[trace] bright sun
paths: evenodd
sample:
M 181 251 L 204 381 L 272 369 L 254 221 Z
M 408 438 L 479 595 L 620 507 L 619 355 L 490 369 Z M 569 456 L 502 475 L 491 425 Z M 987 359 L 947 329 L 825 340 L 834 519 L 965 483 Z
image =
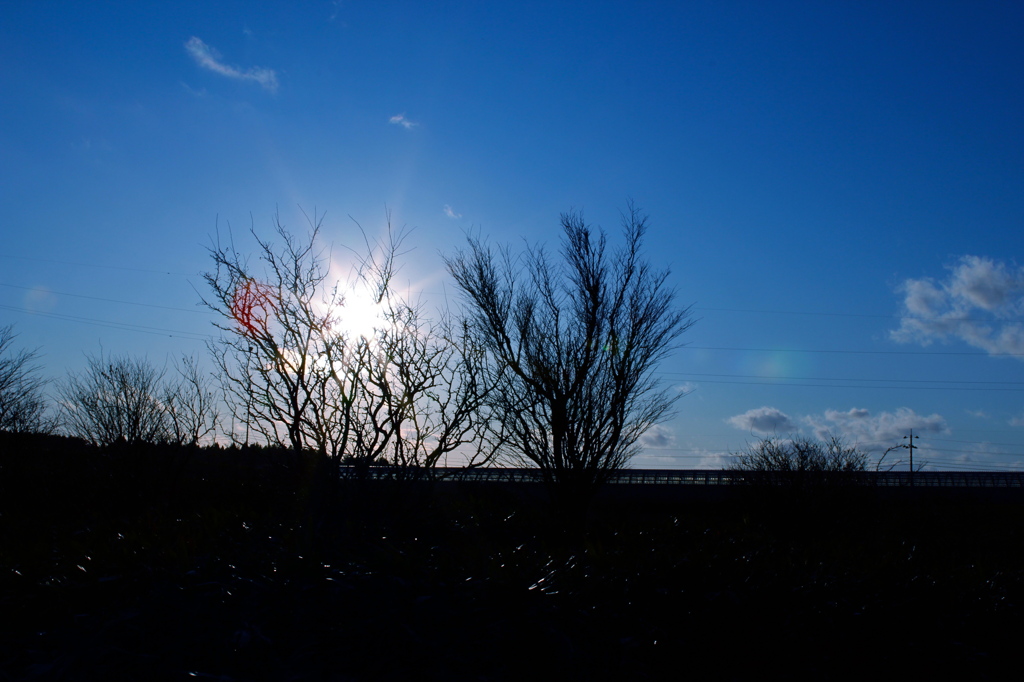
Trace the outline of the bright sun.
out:
M 338 274 L 337 304 L 320 312 L 331 315 L 335 332 L 356 339 L 361 338 L 372 339 L 385 323 L 384 307 L 376 302 L 372 288 L 354 274 L 353 269 L 348 268 L 347 276 L 340 276 L 347 268 L 332 260 L 331 271 Z
M 373 338 L 376 331 L 380 329 L 384 323 L 384 308 L 375 302 L 371 292 L 364 286 L 338 288 L 339 292 L 344 294 L 344 302 L 333 311 L 336 324 L 341 330 L 355 338 L 364 337 L 368 339 Z

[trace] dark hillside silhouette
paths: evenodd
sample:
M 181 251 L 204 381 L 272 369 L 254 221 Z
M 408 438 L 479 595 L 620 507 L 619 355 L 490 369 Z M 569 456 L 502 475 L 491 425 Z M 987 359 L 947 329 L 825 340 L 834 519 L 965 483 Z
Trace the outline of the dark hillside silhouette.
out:
M 598 679 L 662 679 L 685 672 L 698 677 L 743 678 L 777 669 L 794 679 L 840 677 L 880 670 L 986 679 L 1014 661 L 1024 585 L 1024 519 L 1021 504 L 915 498 L 847 498 L 803 516 L 763 498 L 694 503 L 602 502 L 584 536 L 570 538 L 553 527 L 544 504 L 466 484 L 409 498 L 407 487 L 392 495 L 386 482 L 318 495 L 288 450 L 260 448 L 187 448 L 169 445 L 101 448 L 68 438 L 3 434 L 0 449 L 0 672 L 10 679 L 181 679 L 189 675 L 232 680 L 329 679 L 521 679 L 526 676 Z M 178 484 L 168 476 L 185 462 Z M 353 508 L 354 498 L 379 505 Z

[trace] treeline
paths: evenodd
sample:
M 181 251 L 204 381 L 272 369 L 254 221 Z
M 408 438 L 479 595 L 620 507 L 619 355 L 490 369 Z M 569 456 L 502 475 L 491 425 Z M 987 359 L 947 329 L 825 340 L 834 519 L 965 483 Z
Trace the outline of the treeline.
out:
M 275 216 L 273 241 L 253 231 L 255 259 L 215 236 L 208 250 L 212 263 L 201 302 L 217 315 L 218 338 L 207 346 L 213 372 L 202 372 L 199 358 L 184 355 L 168 370 L 134 355 L 88 355 L 85 369 L 52 382 L 52 403 L 33 350 L 14 350 L 14 327 L 0 329 L 0 428 L 9 432 L 61 433 L 98 445 L 174 444 L 195 446 L 216 442 L 282 447 L 356 465 L 431 468 L 441 464 L 479 466 L 497 461 L 539 467 L 546 481 L 570 498 L 585 497 L 635 454 L 644 431 L 667 418 L 679 394 L 660 385 L 654 370 L 692 323 L 688 308 L 678 306 L 667 270 L 654 270 L 641 251 L 648 220 L 632 204 L 624 215 L 622 245 L 611 249 L 602 230 L 591 228 L 577 212 L 561 216 L 561 245 L 556 255 L 538 244 L 519 253 L 472 238 L 444 260 L 462 298 L 461 305 L 428 316 L 421 302 L 400 293 L 394 285 L 407 233 L 390 226 L 378 240 L 366 236 L 349 275 L 338 275 L 322 238 L 322 220 L 313 215 L 303 236 L 290 231 Z M 350 314 L 356 296 L 376 312 L 371 325 L 357 325 Z

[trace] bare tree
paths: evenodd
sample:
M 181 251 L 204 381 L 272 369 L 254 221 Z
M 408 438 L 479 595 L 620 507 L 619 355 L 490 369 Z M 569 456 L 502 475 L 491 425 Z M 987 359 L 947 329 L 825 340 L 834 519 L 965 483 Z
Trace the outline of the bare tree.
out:
M 479 346 L 486 349 L 487 380 L 496 386 L 487 401 L 501 435 L 502 451 L 515 461 L 536 466 L 561 499 L 573 505 L 585 501 L 610 472 L 625 465 L 637 449 L 638 438 L 650 427 L 668 417 L 678 394 L 661 388 L 653 372 L 661 360 L 678 345 L 679 336 L 693 324 L 688 309 L 675 306 L 675 292 L 668 284 L 668 271 L 655 271 L 640 253 L 648 221 L 632 204 L 623 219 L 624 244 L 609 255 L 604 232 L 591 230 L 578 212 L 561 215 L 563 238 L 557 263 L 540 247 L 528 248 L 523 256 L 514 256 L 507 247 L 496 252 L 477 239 L 469 238 L 469 251 L 460 251 L 446 260 L 449 271 L 464 294 L 468 307 L 464 321 Z
M 322 221 L 313 218 L 307 238 L 300 240 L 275 220 L 280 248 L 254 234 L 263 271 L 256 272 L 233 248 L 217 244 L 209 250 L 217 268 L 204 276 L 213 294 L 204 303 L 223 317 L 217 325 L 225 334 L 211 347 L 234 418 L 262 440 L 288 445 L 297 452 L 309 447 L 339 460 L 366 465 L 434 466 L 446 453 L 480 440 L 474 436 L 482 430 L 478 408 L 483 391 L 466 345 L 452 345 L 447 325 L 426 321 L 420 309 L 396 294 L 391 286 L 404 234 L 388 228 L 380 240 L 364 238 L 365 248 L 347 282 L 332 277 L 329 252 L 318 244 Z M 367 295 L 381 311 L 374 328 L 358 334 L 346 327 L 347 296 Z M 470 463 L 480 463 L 482 449 L 470 455 Z
M 161 400 L 161 383 L 164 372 L 155 368 L 145 359 L 127 356 L 106 356 L 102 354 L 95 356 L 87 355 L 87 367 L 82 373 L 71 373 L 57 383 L 62 423 L 68 433 L 99 445 L 109 445 L 120 442 L 131 444 L 161 442 L 168 441 L 170 434 L 167 412 Z
M 193 356 L 183 355 L 180 362 L 175 362 L 176 381 L 165 383 L 162 392 L 162 402 L 166 411 L 171 439 L 178 444 L 196 446 L 206 439 L 211 439 L 215 436 L 219 423 L 218 399 L 207 377 L 199 368 L 197 359 Z
M 0 327 L 0 431 L 13 432 L 51 432 L 55 425 L 53 419 L 47 416 L 47 401 L 43 390 L 49 381 L 40 375 L 41 368 L 35 363 L 38 356 L 38 350 L 22 349 L 16 352 L 11 348 L 16 337 L 13 325 Z
M 324 345 L 333 326 L 335 311 L 341 302 L 337 290 L 326 287 L 330 267 L 315 246 L 321 223 L 314 222 L 308 240 L 299 241 L 275 218 L 276 233 L 284 242 L 280 248 L 258 236 L 254 228 L 250 230 L 258 245 L 263 272 L 255 272 L 231 245 L 222 245 L 218 240 L 209 250 L 216 268 L 203 276 L 213 294 L 202 302 L 223 317 L 216 325 L 224 334 L 210 347 L 227 401 L 235 419 L 246 426 L 246 441 L 251 436 L 268 443 L 285 445 L 300 453 L 316 435 L 309 430 L 322 425 L 323 420 L 309 414 L 324 390 L 329 372 L 317 363 L 326 355 Z
M 488 433 L 489 411 L 486 406 L 494 383 L 489 383 L 482 363 L 483 353 L 473 345 L 473 340 L 444 313 L 438 322 L 426 320 L 420 308 L 388 291 L 383 299 L 382 323 L 371 338 L 363 339 L 355 365 L 359 369 L 352 377 L 357 386 L 350 453 L 356 463 L 375 462 L 413 470 L 432 469 L 457 450 L 463 467 L 479 466 L 491 461 L 493 449 Z
M 855 447 L 846 445 L 840 437 L 830 437 L 823 441 L 804 437 L 785 439 L 771 437 L 759 440 L 742 453 L 738 453 L 735 460 L 729 468 L 736 471 L 751 472 L 755 474 L 754 481 L 776 484 L 799 485 L 819 485 L 847 480 L 850 474 L 866 470 L 868 456 Z

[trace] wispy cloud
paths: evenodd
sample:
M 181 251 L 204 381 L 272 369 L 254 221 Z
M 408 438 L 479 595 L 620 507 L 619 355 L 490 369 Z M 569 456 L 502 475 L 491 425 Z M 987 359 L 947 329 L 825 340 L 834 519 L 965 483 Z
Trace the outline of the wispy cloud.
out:
M 760 408 L 752 409 L 742 414 L 731 417 L 725 420 L 730 424 L 739 429 L 762 434 L 782 434 L 797 430 L 797 424 L 788 415 L 774 407 L 765 406 Z
M 333 9 L 330 14 L 328 20 L 332 22 L 336 20 L 342 8 L 342 4 L 341 0 L 333 0 L 331 3 Z
M 1016 268 L 990 258 L 965 255 L 951 268 L 948 277 L 940 281 L 929 278 L 907 280 L 899 287 L 903 298 L 904 315 L 899 328 L 891 332 L 891 338 L 900 343 L 918 343 L 926 347 L 936 341 L 959 340 L 994 355 L 1014 354 L 1024 361 L 1024 326 L 1018 321 L 1024 312 L 1024 268 Z
M 24 297 L 24 304 L 26 309 L 33 312 L 47 312 L 53 310 L 57 304 L 57 298 L 46 286 L 37 285 L 29 290 Z
M 696 383 L 687 381 L 680 384 L 674 386 L 673 389 L 678 393 L 684 396 L 689 395 L 697 391 L 698 387 Z
M 206 88 L 197 89 L 193 88 L 189 85 L 187 83 L 181 82 L 180 85 L 186 92 L 192 96 L 199 98 L 205 98 L 208 94 Z
M 404 114 L 398 114 L 393 116 L 389 119 L 389 123 L 401 126 L 408 130 L 418 126 L 419 124 L 406 118 Z
M 447 217 L 455 219 L 462 218 L 462 213 L 456 213 L 453 208 L 449 204 L 445 204 L 443 208 L 444 212 Z
M 699 457 L 695 468 L 702 469 L 724 469 L 731 465 L 735 460 L 735 456 L 731 453 L 727 452 L 704 450 L 697 450 L 696 453 Z
M 197 37 L 193 36 L 185 44 L 186 51 L 200 67 L 229 78 L 246 81 L 252 81 L 258 84 L 269 92 L 276 92 L 278 88 L 278 80 L 275 70 L 259 67 L 252 67 L 244 70 L 224 63 L 221 59 L 221 55 L 214 49 Z

